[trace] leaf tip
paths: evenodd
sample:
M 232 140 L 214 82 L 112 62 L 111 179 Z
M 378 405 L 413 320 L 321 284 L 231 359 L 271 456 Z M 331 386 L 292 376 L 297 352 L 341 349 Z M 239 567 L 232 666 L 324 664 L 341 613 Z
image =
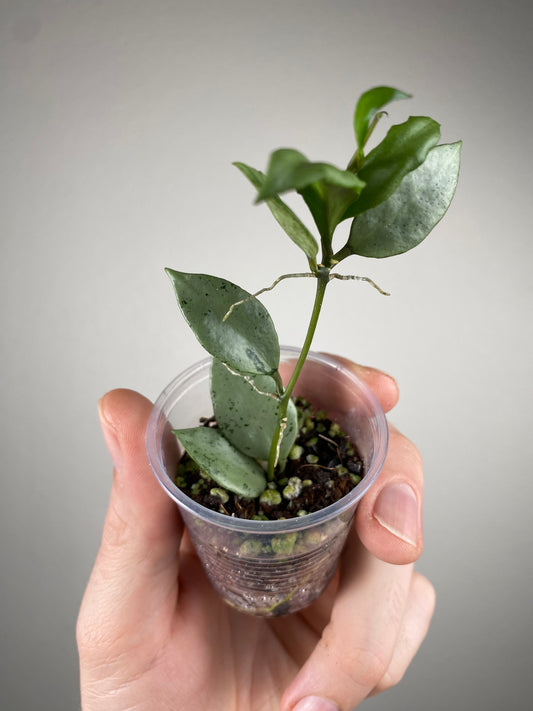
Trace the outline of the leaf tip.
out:
M 171 268 L 166 267 L 164 270 L 165 272 L 172 282 L 174 282 L 183 274 Z

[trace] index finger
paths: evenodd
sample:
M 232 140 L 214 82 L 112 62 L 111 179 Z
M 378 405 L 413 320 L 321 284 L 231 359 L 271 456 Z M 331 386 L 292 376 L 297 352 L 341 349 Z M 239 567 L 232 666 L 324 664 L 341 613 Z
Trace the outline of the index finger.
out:
M 366 382 L 378 399 L 383 409 L 387 413 L 397 404 L 399 397 L 399 390 L 396 381 L 393 377 L 382 371 L 371 367 L 358 364 L 346 358 L 332 354 L 327 353 L 327 355 L 337 361 L 350 370 L 358 377 Z

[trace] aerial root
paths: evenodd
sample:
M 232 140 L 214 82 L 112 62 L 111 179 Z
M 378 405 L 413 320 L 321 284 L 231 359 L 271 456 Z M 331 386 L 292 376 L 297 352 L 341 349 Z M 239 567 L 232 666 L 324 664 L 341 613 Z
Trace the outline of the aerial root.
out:
M 283 275 L 279 277 L 268 287 L 263 288 L 248 297 L 233 304 L 231 306 L 224 316 L 222 320 L 226 321 L 236 307 L 248 302 L 249 301 L 266 292 L 272 290 L 283 280 L 290 278 L 316 277 L 315 273 L 309 272 L 307 273 L 292 273 Z
M 272 290 L 283 280 L 291 278 L 317 278 L 317 274 L 309 271 L 304 273 L 293 273 L 285 274 L 279 277 L 269 286 L 263 288 L 244 299 L 236 302 L 232 304 L 222 319 L 224 323 L 233 312 L 235 308 L 250 301 L 264 293 Z M 391 294 L 382 289 L 371 279 L 367 277 L 355 275 L 343 275 L 334 272 L 329 274 L 329 282 L 333 279 L 346 280 L 354 280 L 366 282 L 374 288 L 381 294 L 387 296 Z
M 369 284 L 377 290 L 381 294 L 385 296 L 390 296 L 390 293 L 385 291 L 378 286 L 373 280 L 367 277 L 354 275 L 344 275 L 333 273 L 328 276 L 330 280 L 334 279 L 347 280 L 356 280 L 365 282 Z

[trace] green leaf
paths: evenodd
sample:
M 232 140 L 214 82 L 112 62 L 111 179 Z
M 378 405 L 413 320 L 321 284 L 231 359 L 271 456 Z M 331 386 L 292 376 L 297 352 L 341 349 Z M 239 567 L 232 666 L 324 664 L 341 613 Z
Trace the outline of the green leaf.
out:
M 353 217 L 376 206 L 388 198 L 398 187 L 404 177 L 423 163 L 430 149 L 436 145 L 440 137 L 440 129 L 439 124 L 429 117 L 410 117 L 406 122 L 391 127 L 384 140 L 369 153 L 359 173 L 360 178 L 365 181 L 366 185 L 359 198 L 348 210 L 345 217 Z
M 317 182 L 299 190 L 298 192 L 304 200 L 311 214 L 320 234 L 322 239 L 331 242 L 331 234 L 329 230 L 327 187 L 324 183 Z
M 254 498 L 260 495 L 266 487 L 266 479 L 264 471 L 260 465 L 251 458 L 243 454 L 227 441 L 217 429 L 206 427 L 198 427 L 189 429 L 173 430 L 190 457 L 220 486 L 238 495 L 250 498 Z
M 240 451 L 259 460 L 268 460 L 278 416 L 279 399 L 273 396 L 276 392 L 276 386 L 272 376 L 257 376 L 250 378 L 230 372 L 224 364 L 214 359 L 211 372 L 211 388 L 215 419 L 222 433 Z M 291 399 L 287 414 L 287 426 L 284 433 L 280 450 L 280 460 L 286 459 L 297 435 L 298 427 L 296 407 Z
M 318 244 L 313 236 L 293 211 L 277 196 L 265 200 L 275 219 L 294 243 L 301 248 L 308 258 L 312 266 L 316 266 L 316 258 L 318 251 Z M 248 179 L 259 192 L 264 187 L 265 177 L 263 173 L 241 162 L 233 163 Z
M 319 182 L 346 188 L 359 192 L 364 187 L 364 183 L 355 175 L 348 171 L 342 170 L 328 163 L 320 162 L 311 162 L 301 153 L 293 149 L 279 149 L 272 153 L 270 159 L 263 186 L 259 193 L 257 201 L 265 200 L 290 190 L 300 191 L 313 183 Z
M 354 130 L 357 143 L 360 152 L 362 153 L 364 147 L 379 115 L 378 113 L 383 107 L 392 102 L 397 100 L 411 98 L 411 95 L 390 87 L 380 86 L 369 90 L 361 95 L 357 103 L 354 114 Z
M 271 374 L 278 369 L 280 355 L 278 338 L 274 325 L 266 308 L 254 297 L 236 307 L 225 321 L 222 321 L 232 305 L 251 296 L 248 292 L 228 281 L 217 277 L 203 274 L 192 274 L 165 269 L 173 284 L 178 303 L 186 320 L 202 345 L 212 356 L 228 364 L 232 369 L 249 374 Z
M 445 214 L 453 198 L 458 180 L 461 146 L 461 142 L 445 144 L 432 148 L 424 163 L 405 177 L 396 191 L 385 201 L 376 207 L 361 214 L 353 221 L 347 246 L 349 253 L 369 257 L 384 258 L 405 252 L 420 244 Z
M 340 169 L 328 163 L 318 162 L 310 162 L 301 152 L 291 149 L 279 149 L 271 154 L 263 186 L 258 195 L 258 200 L 269 200 L 272 196 L 291 190 L 295 190 L 300 193 L 310 210 L 322 238 L 330 241 L 335 228 L 343 218 L 348 207 L 357 199 L 364 187 L 364 182 L 352 172 Z
M 324 219 L 328 236 L 332 236 L 338 224 L 347 218 L 346 213 L 347 209 L 352 205 L 362 191 L 344 188 L 337 186 L 325 185 L 325 204 L 326 206 Z

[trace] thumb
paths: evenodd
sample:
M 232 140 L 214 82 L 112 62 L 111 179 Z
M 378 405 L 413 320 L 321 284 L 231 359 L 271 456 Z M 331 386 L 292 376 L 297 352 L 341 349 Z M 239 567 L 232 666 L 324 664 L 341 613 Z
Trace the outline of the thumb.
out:
M 179 546 L 183 527 L 176 506 L 160 487 L 150 469 L 145 451 L 145 429 L 152 405 L 146 398 L 130 390 L 115 390 L 106 394 L 99 403 L 99 412 L 103 433 L 115 466 L 111 494 L 101 544 L 81 608 L 78 624 L 78 636 L 84 637 L 85 646 L 91 636 L 96 646 L 122 640 L 126 646 L 133 627 L 136 635 L 143 632 L 138 625 L 154 628 L 154 618 L 170 615 L 175 608 L 177 592 Z

